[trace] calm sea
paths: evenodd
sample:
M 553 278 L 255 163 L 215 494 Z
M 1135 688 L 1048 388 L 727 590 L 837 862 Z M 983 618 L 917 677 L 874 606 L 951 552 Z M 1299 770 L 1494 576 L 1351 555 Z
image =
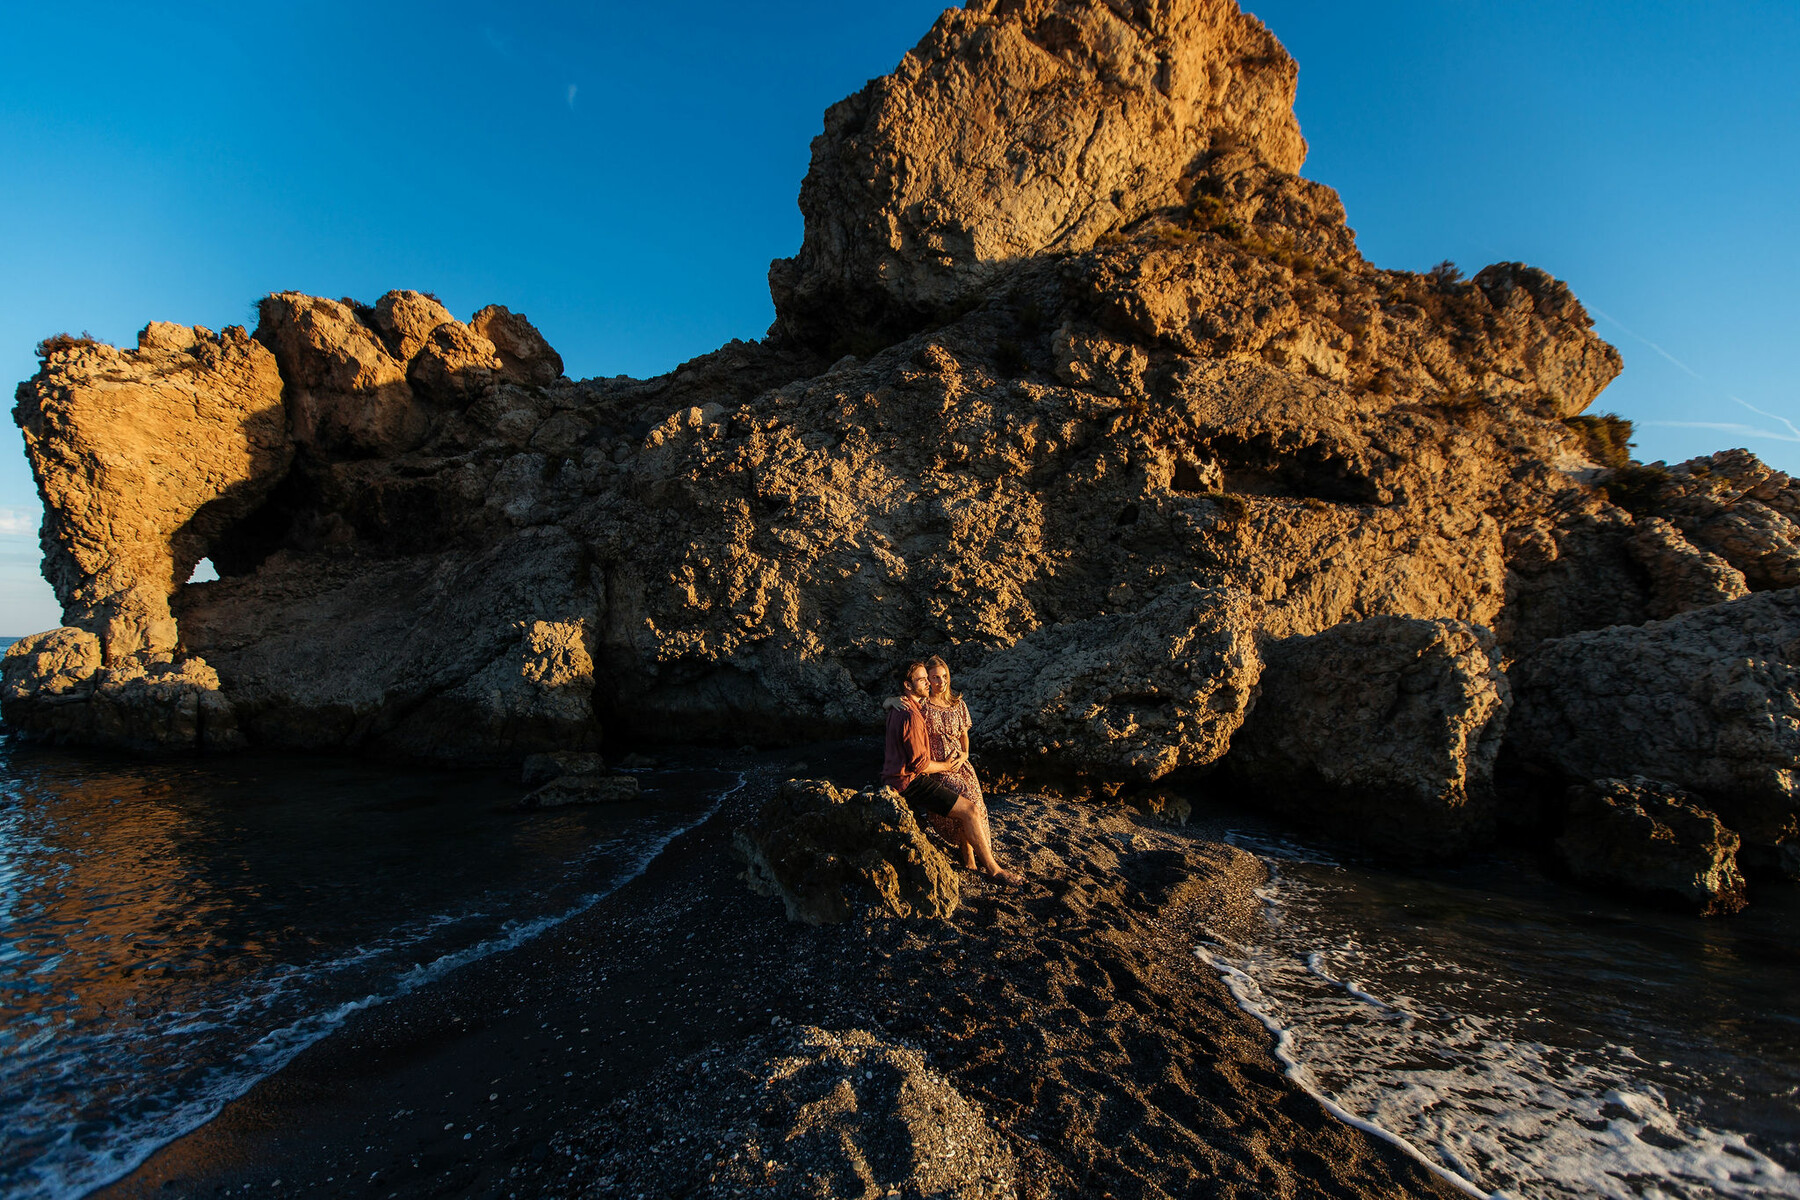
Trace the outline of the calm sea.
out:
M 742 780 L 736 773 L 707 767 L 644 771 L 642 800 L 619 806 L 521 814 L 510 807 L 522 792 L 515 773 L 401 771 L 352 762 L 247 757 L 158 764 L 19 747 L 0 734 L 0 1194 L 12 1198 L 73 1197 L 127 1172 L 159 1145 L 193 1128 L 360 1009 L 415 989 L 463 963 L 514 945 L 574 915 L 641 871 L 675 836 L 703 821 Z

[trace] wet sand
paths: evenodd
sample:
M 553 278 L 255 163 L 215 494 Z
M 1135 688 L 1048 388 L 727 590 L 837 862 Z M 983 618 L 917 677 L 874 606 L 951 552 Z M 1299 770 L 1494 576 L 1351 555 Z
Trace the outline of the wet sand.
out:
M 808 775 L 866 786 L 870 748 L 841 744 L 756 757 L 742 789 L 716 818 L 673 844 L 644 874 L 581 916 L 517 949 L 467 966 L 420 992 L 354 1015 L 345 1026 L 98 1196 L 350 1196 L 731 1195 L 738 1191 L 668 1139 L 649 1146 L 632 1114 L 685 1089 L 709 1105 L 708 1081 L 669 1064 L 706 1053 L 727 1054 L 784 1027 L 867 1032 L 912 1048 L 980 1112 L 1016 1166 L 1016 1194 L 1027 1197 L 1385 1197 L 1458 1195 L 1396 1148 L 1341 1124 L 1281 1075 L 1267 1032 L 1236 1008 L 1222 984 L 1191 953 L 1203 927 L 1228 937 L 1255 915 L 1260 866 L 1197 829 L 1166 829 L 1129 810 L 1027 796 L 990 798 L 1001 854 L 1031 877 L 1015 890 L 964 873 L 963 905 L 947 923 L 862 918 L 820 929 L 788 923 L 779 902 L 751 894 L 739 878 L 730 835 L 804 758 Z M 790 1177 L 774 1177 L 760 1195 L 824 1195 Z

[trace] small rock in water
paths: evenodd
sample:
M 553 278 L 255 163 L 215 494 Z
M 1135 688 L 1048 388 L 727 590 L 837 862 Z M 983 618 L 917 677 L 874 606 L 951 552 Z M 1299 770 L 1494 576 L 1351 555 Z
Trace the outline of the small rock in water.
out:
M 1563 863 L 1578 880 L 1711 915 L 1730 915 L 1745 907 L 1745 882 L 1735 861 L 1741 839 L 1693 795 L 1668 784 L 1641 777 L 1599 780 L 1590 786 L 1570 789 L 1565 831 L 1555 844 Z
M 560 776 L 524 797 L 520 807 L 527 809 L 548 809 L 579 805 L 618 803 L 637 799 L 642 788 L 637 778 L 631 775 L 582 774 Z
M 522 783 L 528 787 L 536 787 L 565 775 L 595 774 L 604 770 L 604 761 L 598 753 L 562 751 L 530 755 L 524 761 L 522 771 Z

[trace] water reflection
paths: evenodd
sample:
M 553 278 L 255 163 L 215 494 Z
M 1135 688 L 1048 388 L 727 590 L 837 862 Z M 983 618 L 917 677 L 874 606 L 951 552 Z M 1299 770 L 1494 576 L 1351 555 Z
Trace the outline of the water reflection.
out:
M 497 945 L 574 909 L 631 871 L 669 837 L 704 816 L 736 777 L 716 770 L 664 771 L 646 777 L 644 798 L 632 804 L 522 815 L 510 808 L 521 791 L 512 773 L 395 771 L 357 763 L 268 758 L 153 765 L 0 744 L 0 1130 L 0 1192 L 9 1196 L 71 1195 L 127 1166 L 149 1145 L 184 1129 L 332 1026 L 349 1006 L 420 978 L 419 965 L 450 962 L 476 946 Z

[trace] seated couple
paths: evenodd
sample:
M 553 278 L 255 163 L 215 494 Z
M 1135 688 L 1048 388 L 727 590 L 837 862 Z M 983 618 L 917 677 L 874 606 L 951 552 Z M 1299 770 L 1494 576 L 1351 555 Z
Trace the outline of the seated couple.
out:
M 899 792 L 915 814 L 960 851 L 962 865 L 1010 885 L 1022 882 L 1021 876 L 1000 866 L 993 854 L 986 809 L 978 779 L 968 761 L 968 737 L 971 721 L 966 704 L 950 688 L 950 671 L 942 658 L 934 657 L 927 662 L 911 662 L 901 671 L 902 695 L 883 702 L 888 711 L 883 783 Z

